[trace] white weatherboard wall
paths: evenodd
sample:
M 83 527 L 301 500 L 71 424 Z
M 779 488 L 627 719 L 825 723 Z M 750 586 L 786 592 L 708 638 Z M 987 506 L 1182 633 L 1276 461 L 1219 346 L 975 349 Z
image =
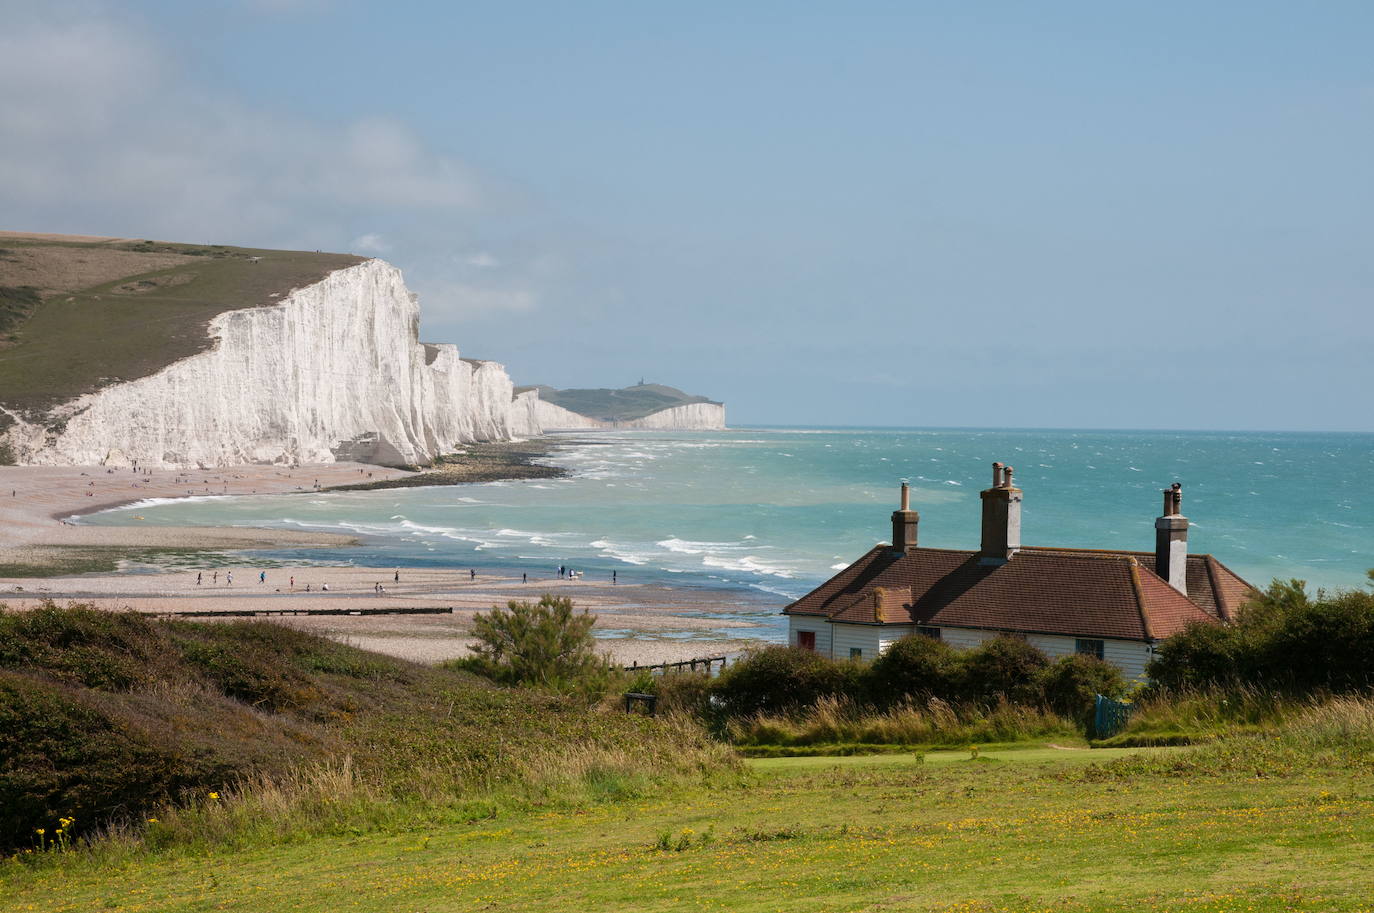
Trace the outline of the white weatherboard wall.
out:
M 418 341 L 419 306 L 395 267 L 376 259 L 328 274 L 322 281 L 291 292 L 278 305 L 223 312 L 210 322 L 213 349 L 173 363 L 152 376 L 110 386 L 61 406 L 55 417 L 66 421 L 57 433 L 21 423 L 8 433 L 21 463 L 72 465 L 137 462 L 150 466 L 222 466 L 249 463 L 333 462 L 337 450 L 349 455 L 365 452 L 384 462 L 420 463 L 468 441 L 508 439 L 518 433 L 537 433 L 526 418 L 532 407 L 513 399 L 511 381 L 498 363 L 464 361 L 452 345 L 422 346 Z
M 827 656 L 832 656 L 832 642 L 831 631 L 832 625 L 826 618 L 809 616 L 789 616 L 789 644 L 794 647 L 799 645 L 798 632 L 807 631 L 815 633 L 816 651 L 822 655 Z
M 789 644 L 798 646 L 797 632 L 802 631 L 816 632 L 816 652 L 837 659 L 848 659 L 852 648 L 860 648 L 864 660 L 874 659 L 898 640 L 916 632 L 912 625 L 861 625 L 830 622 L 823 618 L 811 616 L 789 616 Z M 1154 655 L 1151 646 L 1143 642 L 1104 639 L 1104 660 L 1119 667 L 1128 681 L 1145 679 L 1145 666 Z M 958 649 L 971 649 L 997 636 L 997 632 L 975 629 L 940 627 L 940 636 L 945 643 Z M 1030 634 L 1026 636 L 1027 642 L 1053 659 L 1076 653 L 1075 637 Z
M 836 659 L 850 659 L 853 649 L 858 649 L 862 652 L 857 658 L 872 660 L 878 656 L 881 625 L 858 625 L 835 623 L 832 627 L 832 656 Z

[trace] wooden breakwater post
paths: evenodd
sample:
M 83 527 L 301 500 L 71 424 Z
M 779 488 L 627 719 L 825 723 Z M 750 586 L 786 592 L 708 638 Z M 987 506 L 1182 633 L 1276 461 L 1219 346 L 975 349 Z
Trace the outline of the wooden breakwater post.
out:
M 726 664 L 726 656 L 720 655 L 707 657 L 700 657 L 682 661 L 640 665 L 636 662 L 622 668 L 625 672 L 646 671 L 658 674 L 662 674 L 672 671 L 680 672 L 686 670 L 693 672 L 704 671 L 708 676 L 712 674 L 716 664 L 719 664 L 719 671 L 723 671 Z

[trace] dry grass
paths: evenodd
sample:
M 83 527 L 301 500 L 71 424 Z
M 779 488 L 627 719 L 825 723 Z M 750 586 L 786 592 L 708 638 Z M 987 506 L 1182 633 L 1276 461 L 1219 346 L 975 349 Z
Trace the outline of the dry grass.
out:
M 757 714 L 727 723 L 729 740 L 742 746 L 803 746 L 844 743 L 933 746 L 1055 738 L 1077 738 L 1080 734 L 1073 722 L 1034 707 L 1001 702 L 989 708 L 973 705 L 955 705 L 934 697 L 920 704 L 910 702 L 882 712 L 875 712 L 844 698 L 823 698 L 806 710 L 787 715 Z

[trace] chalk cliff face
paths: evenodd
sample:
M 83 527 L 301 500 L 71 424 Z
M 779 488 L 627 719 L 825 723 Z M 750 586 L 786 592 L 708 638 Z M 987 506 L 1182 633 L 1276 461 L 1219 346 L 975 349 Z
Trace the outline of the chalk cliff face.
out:
M 725 430 L 725 405 L 714 403 L 692 403 L 665 409 L 632 421 L 622 422 L 616 426 L 621 429 L 642 430 Z
M 225 312 L 212 319 L 209 332 L 218 341 L 213 349 L 174 363 L 152 376 L 110 386 L 60 406 L 43 428 L 20 421 L 6 433 L 20 463 L 80 465 L 136 461 L 149 466 L 222 466 L 246 463 L 297 463 L 355 459 L 401 464 L 422 463 L 467 441 L 505 439 L 539 431 L 532 404 L 514 399 L 512 383 L 501 364 L 463 360 L 452 345 L 420 345 L 418 300 L 405 287 L 399 270 L 377 259 L 328 274 L 322 281 L 289 293 L 278 305 Z
M 572 411 L 538 398 L 538 390 L 527 391 L 536 397 L 535 413 L 539 426 L 545 431 L 592 430 L 610 428 L 608 424 Z

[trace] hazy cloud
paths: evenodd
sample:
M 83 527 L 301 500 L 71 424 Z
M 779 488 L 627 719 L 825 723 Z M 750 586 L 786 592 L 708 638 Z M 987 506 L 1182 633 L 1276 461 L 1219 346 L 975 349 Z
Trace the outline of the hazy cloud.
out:
M 349 245 L 351 250 L 367 253 L 386 253 L 392 248 L 379 233 L 368 233 L 355 238 Z
M 101 6 L 57 4 L 34 10 L 0 2 L 6 26 L 0 33 L 0 83 L 10 86 L 0 120 L 0 209 L 9 228 L 307 248 L 350 249 L 372 254 L 394 253 L 411 278 L 446 288 L 445 303 L 455 313 L 532 309 L 537 298 L 512 271 L 503 271 L 500 288 L 488 288 L 477 275 L 500 261 L 483 249 L 463 263 L 445 252 L 469 246 L 499 206 L 480 175 L 454 155 L 432 148 L 407 123 L 368 114 L 340 124 L 251 108 L 234 97 L 193 86 L 171 61 L 177 59 L 126 16 L 103 14 Z M 267 3 L 267 7 L 292 8 L 299 3 Z M 379 227 L 359 234 L 360 225 Z

